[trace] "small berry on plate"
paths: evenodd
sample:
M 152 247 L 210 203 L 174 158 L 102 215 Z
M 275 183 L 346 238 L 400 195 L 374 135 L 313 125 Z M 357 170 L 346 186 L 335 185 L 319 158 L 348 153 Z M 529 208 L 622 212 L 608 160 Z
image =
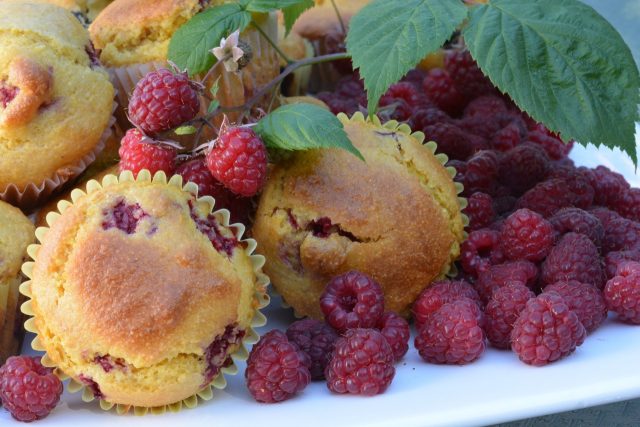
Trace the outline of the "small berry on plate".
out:
M 519 283 L 516 283 L 501 287 L 495 290 L 485 308 L 485 314 L 486 320 L 485 329 L 489 342 L 495 347 L 501 349 L 509 349 L 511 346 L 511 334 L 515 322 L 530 299 L 535 298 L 535 294 L 527 287 Z
M 119 151 L 120 158 L 119 171 L 132 171 L 135 177 L 141 170 L 146 169 L 150 171 L 152 175 L 159 171 L 164 171 L 167 176 L 171 176 L 175 169 L 176 149 L 163 145 L 146 136 L 137 129 L 133 128 L 128 130 L 122 139 Z
M 423 87 L 426 95 L 437 107 L 451 115 L 456 115 L 460 113 L 464 107 L 465 99 L 458 91 L 455 87 L 454 83 L 448 73 L 441 69 L 434 69 L 429 71 L 428 75 L 423 79 Z
M 605 227 L 605 236 L 603 243 L 602 250 L 604 254 L 615 251 L 640 250 L 640 223 L 620 217 L 621 218 L 610 221 Z
M 579 208 L 563 208 L 554 214 L 549 220 L 557 232 L 563 235 L 569 232 L 573 232 L 586 235 L 600 249 L 605 233 L 604 228 L 600 220 L 592 214 Z
M 234 193 L 240 196 L 250 197 L 258 193 L 264 184 L 267 174 L 267 152 L 264 143 L 251 129 L 244 127 L 231 127 L 221 132 L 213 147 L 206 157 L 208 167 L 213 176 L 226 187 Z
M 266 403 L 274 403 L 286 400 L 303 390 L 311 382 L 311 376 L 309 370 L 309 358 L 294 344 L 289 342 L 285 334 L 277 330 L 273 330 L 263 336 L 253 348 L 249 356 L 245 373 L 246 382 L 249 391 L 256 401 Z
M 331 327 L 324 323 L 314 319 L 304 319 L 293 322 L 287 329 L 286 334 L 289 340 L 297 345 L 301 351 L 305 352 L 309 357 L 311 362 L 310 369 L 311 377 L 314 381 L 324 379 L 324 371 L 330 360 L 338 335 Z
M 148 134 L 152 135 L 172 129 L 194 118 L 200 109 L 200 102 L 198 92 L 186 74 L 180 73 L 174 73 L 166 69 L 161 69 L 149 73 L 138 82 L 131 96 L 128 109 L 129 117 L 132 123 Z
M 426 362 L 438 364 L 455 364 L 462 365 L 470 363 L 479 358 L 485 349 L 485 337 L 482 328 L 484 321 L 482 312 L 476 302 L 467 298 L 463 298 L 444 305 L 429 317 L 427 321 L 419 331 L 414 344 L 420 355 Z
M 604 321 L 607 315 L 607 308 L 601 291 L 592 285 L 574 281 L 562 281 L 546 286 L 543 293 L 555 293 L 562 297 L 570 309 L 574 311 L 585 328 L 586 332 L 590 333 L 597 329 Z
M 472 117 L 476 116 L 489 117 L 494 116 L 507 111 L 506 105 L 503 99 L 494 95 L 485 95 L 476 98 L 470 101 L 464 110 L 464 117 Z
M 30 422 L 44 418 L 53 410 L 59 401 L 63 388 L 61 381 L 54 375 L 52 370 L 41 365 L 39 358 L 24 356 L 13 356 L 8 359 L 0 369 L 0 399 L 4 408 L 8 410 L 17 421 Z
M 438 145 L 438 151 L 445 154 L 452 159 L 465 160 L 475 152 L 474 144 L 468 134 L 453 124 L 449 123 L 436 123 L 436 124 L 425 127 L 424 131 L 427 140 L 434 140 Z
M 477 292 L 468 282 L 461 280 L 452 281 L 446 280 L 442 280 L 434 283 L 422 291 L 414 303 L 412 309 L 413 318 L 416 324 L 416 329 L 420 330 L 430 317 L 445 304 L 464 298 L 468 298 L 477 302 L 478 306 L 482 305 L 480 298 Z
M 515 123 L 511 123 L 505 127 L 494 134 L 491 140 L 491 147 L 499 151 L 505 152 L 510 150 L 518 145 L 521 141 L 521 130 L 519 126 Z
M 464 173 L 464 179 L 463 183 L 467 194 L 471 194 L 479 190 L 488 194 L 495 185 L 497 181 L 499 160 L 498 156 L 495 151 L 484 150 L 475 153 L 466 163 L 466 170 Z
M 405 319 L 394 312 L 386 312 L 383 315 L 378 325 L 378 328 L 389 344 L 392 350 L 396 362 L 402 359 L 408 350 L 408 345 L 410 337 L 410 330 L 408 322 Z
M 493 199 L 487 194 L 480 192 L 476 192 L 467 199 L 468 205 L 462 212 L 467 215 L 469 219 L 469 223 L 468 230 L 476 230 L 487 227 L 492 223 L 496 215 L 494 210 Z
M 499 232 L 488 229 L 479 229 L 471 232 L 461 246 L 460 262 L 465 272 L 476 277 L 483 271 L 487 270 L 492 264 L 498 264 L 502 262 L 504 257 L 499 246 Z
M 468 97 L 472 98 L 493 92 L 495 89 L 489 80 L 482 72 L 468 50 L 451 50 L 445 57 L 445 67 L 451 76 L 455 85 L 462 94 Z
M 326 370 L 327 386 L 333 392 L 343 394 L 351 394 L 371 396 L 383 393 L 391 383 L 395 375 L 393 351 L 384 336 L 378 331 L 374 329 L 359 329 L 348 330 L 336 343 L 332 358 Z
M 543 366 L 567 356 L 583 343 L 586 336 L 586 331 L 575 312 L 570 309 L 563 299 L 558 294 L 548 293 L 529 300 L 514 325 L 511 337 L 513 350 L 524 363 L 536 366 Z
M 608 308 L 617 314 L 619 319 L 630 324 L 640 325 L 640 263 L 636 262 L 628 262 L 619 266 L 615 276 L 607 282 L 604 291 L 605 300 Z
M 630 186 L 621 174 L 612 171 L 604 166 L 599 166 L 594 169 L 584 169 L 585 175 L 589 180 L 591 185 L 595 191 L 594 204 L 609 207 L 615 204 L 618 197 L 631 187 Z
M 384 297 L 383 292 L 379 284 L 369 277 L 357 271 L 352 271 L 335 277 L 329 282 L 320 298 L 320 307 L 328 324 L 338 331 L 342 333 L 349 329 L 358 328 L 372 328 L 376 327 L 384 312 Z
M 618 251 L 610 252 L 604 257 L 605 271 L 607 280 L 609 280 L 616 276 L 617 271 L 620 265 L 626 262 L 631 261 L 640 262 L 640 250 L 630 250 L 628 251 Z
M 517 208 L 526 208 L 539 213 L 546 218 L 550 217 L 562 208 L 574 206 L 574 197 L 571 193 L 571 189 L 565 180 L 556 178 L 544 181 L 537 184 L 520 197 L 516 205 Z
M 591 240 L 586 236 L 582 234 L 572 233 L 568 233 L 563 236 L 552 250 L 542 265 L 541 277 L 544 284 L 549 285 L 561 281 L 566 281 L 575 280 L 579 282 L 590 284 L 602 289 L 605 279 L 598 250 Z
M 543 260 L 548 254 L 553 246 L 555 239 L 555 233 L 553 227 L 550 222 L 537 213 L 526 209 L 519 209 L 510 215 L 504 222 L 500 236 L 500 240 L 503 252 L 506 257 L 511 260 L 525 260 L 535 262 Z
M 550 170 L 549 160 L 544 150 L 532 144 L 521 144 L 510 150 L 504 154 L 500 161 L 500 181 L 511 188 L 515 195 L 523 194 L 528 190 L 532 188 L 538 183 L 546 178 Z
M 565 143 L 559 138 L 542 126 L 542 127 L 528 133 L 528 141 L 532 142 L 541 146 L 552 160 L 559 160 L 567 157 L 573 145 L 573 142 Z
M 517 284 L 524 285 L 531 289 L 534 288 L 538 277 L 538 269 L 535 264 L 529 261 L 519 260 L 491 266 L 489 269 L 480 273 L 476 282 L 475 287 L 484 303 L 488 302 L 494 292 L 501 287 Z

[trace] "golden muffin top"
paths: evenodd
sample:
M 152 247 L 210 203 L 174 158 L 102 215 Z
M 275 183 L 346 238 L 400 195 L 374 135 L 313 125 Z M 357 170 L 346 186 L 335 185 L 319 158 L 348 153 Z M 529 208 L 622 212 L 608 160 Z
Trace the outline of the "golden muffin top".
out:
M 310 40 L 314 40 L 324 38 L 329 32 L 341 30 L 339 22 L 334 8 L 330 0 L 315 0 L 315 6 L 303 13 L 294 25 L 293 31 L 305 38 Z M 336 4 L 341 16 L 347 25 L 353 15 L 354 15 L 372 0 L 335 0 Z
M 0 283 L 14 279 L 20 271 L 26 252 L 26 247 L 35 240 L 33 223 L 18 209 L 4 202 L 0 201 Z

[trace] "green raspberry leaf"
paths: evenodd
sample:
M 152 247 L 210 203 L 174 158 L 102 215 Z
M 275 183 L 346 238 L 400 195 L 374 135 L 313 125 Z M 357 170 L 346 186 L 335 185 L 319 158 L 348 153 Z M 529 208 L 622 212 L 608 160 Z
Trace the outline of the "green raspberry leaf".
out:
M 311 8 L 315 6 L 314 0 L 304 0 L 295 5 L 289 6 L 282 9 L 284 17 L 285 31 L 285 37 L 289 34 L 293 26 L 302 13 Z
M 347 39 L 347 51 L 351 54 L 354 67 L 360 68 L 360 74 L 363 78 L 368 97 L 368 110 L 370 114 L 374 113 L 380 98 L 392 84 L 396 82 L 426 56 L 440 48 L 467 16 L 467 9 L 460 0 L 374 0 L 351 19 Z
M 469 22 L 463 33 L 468 48 L 482 70 L 500 90 L 507 92 L 519 107 L 553 131 L 559 132 L 563 140 L 574 139 L 584 144 L 589 143 L 622 148 L 637 163 L 634 133 L 640 99 L 640 79 L 637 67 L 629 49 L 615 29 L 602 17 L 590 7 L 576 0 L 491 0 L 488 4 L 475 6 L 471 9 Z
M 348 151 L 364 161 L 364 157 L 350 141 L 341 122 L 331 113 L 325 109 L 311 104 L 300 103 L 281 106 L 260 120 L 255 128 L 255 132 L 263 139 L 267 147 L 290 151 L 294 151 L 324 148 L 340 148 Z
M 186 69 L 190 75 L 200 74 L 208 70 L 214 63 L 215 59 L 210 50 L 219 45 L 222 38 L 237 30 L 243 31 L 249 24 L 252 18 L 250 13 L 242 9 L 239 4 L 227 4 L 211 8 L 197 14 L 175 32 L 169 44 L 168 59 L 174 63 L 181 69 Z
M 262 13 L 274 11 L 282 9 L 283 10 L 286 8 L 295 6 L 309 2 L 309 0 L 242 0 L 239 5 L 244 9 L 251 12 L 257 12 Z M 312 5 L 314 2 L 311 0 Z

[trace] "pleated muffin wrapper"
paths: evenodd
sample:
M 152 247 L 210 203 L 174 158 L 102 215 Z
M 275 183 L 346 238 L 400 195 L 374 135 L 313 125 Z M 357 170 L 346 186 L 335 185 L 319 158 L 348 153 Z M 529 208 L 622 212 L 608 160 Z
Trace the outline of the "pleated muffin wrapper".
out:
M 426 138 L 425 134 L 421 131 L 413 132 L 408 124 L 392 120 L 382 123 L 377 115 L 371 117 L 367 117 L 361 112 L 355 112 L 351 118 L 344 113 L 338 113 L 337 117 L 342 124 L 353 123 L 371 123 L 382 129 L 403 134 L 412 137 L 422 144 L 425 148 L 431 152 L 453 180 L 457 173 L 456 168 L 446 165 L 449 160 L 447 155 L 443 153 L 437 153 L 437 143 L 433 140 L 425 142 Z M 463 239 L 466 240 L 468 233 L 465 231 L 469 224 L 469 219 L 467 215 L 462 212 L 468 205 L 467 199 L 462 196 L 465 187 L 460 183 L 454 181 L 462 222 L 465 228 L 463 232 Z M 449 265 L 445 265 L 439 276 L 434 279 L 434 282 L 443 279 L 456 277 L 459 273 L 454 259 Z M 306 317 L 299 314 L 295 310 L 273 286 L 271 291 L 281 297 L 281 307 L 287 309 L 292 309 L 294 316 L 299 319 Z
M 210 195 L 197 198 L 197 202 L 203 202 L 210 206 L 210 211 L 223 226 L 233 231 L 236 238 L 245 246 L 253 267 L 256 278 L 255 292 L 253 304 L 255 309 L 253 318 L 238 348 L 230 355 L 233 363 L 227 367 L 221 367 L 219 373 L 209 384 L 192 396 L 172 404 L 155 407 L 145 407 L 111 403 L 105 400 L 99 400 L 100 408 L 106 411 L 114 409 L 118 414 L 126 414 L 132 411 L 135 415 L 160 414 L 167 412 L 179 412 L 183 407 L 195 408 L 200 400 L 207 401 L 213 398 L 215 389 L 223 390 L 227 384 L 225 375 L 235 375 L 239 372 L 237 362 L 246 360 L 249 354 L 246 346 L 257 343 L 260 337 L 254 329 L 265 325 L 268 320 L 260 310 L 268 305 L 270 300 L 267 290 L 269 279 L 261 270 L 265 262 L 265 257 L 254 253 L 258 243 L 252 238 L 241 238 L 246 230 L 242 223 L 229 224 L 230 212 L 226 209 L 214 210 L 215 200 Z M 42 242 L 50 227 L 60 218 L 62 213 L 85 195 L 121 182 L 153 182 L 171 185 L 192 194 L 197 197 L 198 187 L 192 181 L 183 186 L 182 176 L 174 175 L 168 180 L 164 172 L 158 172 L 152 177 L 148 170 L 142 170 L 135 179 L 129 170 L 116 175 L 106 175 L 101 181 L 91 180 L 87 183 L 85 190 L 75 189 L 71 192 L 71 202 L 64 200 L 58 203 L 58 212 L 50 212 L 46 219 L 48 226 L 36 228 L 36 239 Z M 27 318 L 24 325 L 26 330 L 37 335 L 30 345 L 35 351 L 45 352 L 41 360 L 43 365 L 54 369 L 54 373 L 63 381 L 68 380 L 67 390 L 74 393 L 78 392 L 82 393 L 82 400 L 89 403 L 95 399 L 91 390 L 62 371 L 47 354 L 44 346 L 39 338 L 34 319 L 34 313 L 31 304 L 31 280 L 27 280 L 20 285 L 20 291 L 28 300 L 21 305 L 21 311 Z M 27 252 L 32 261 L 25 262 L 22 267 L 22 272 L 27 278 L 31 279 L 35 260 L 41 244 L 33 244 L 28 247 Z
M 45 201 L 64 185 L 80 175 L 95 161 L 105 148 L 107 142 L 116 132 L 115 128 L 116 120 L 115 114 L 119 105 L 114 100 L 112 108 L 111 116 L 99 140 L 92 150 L 80 159 L 78 163 L 74 165 L 61 168 L 52 176 L 39 183 L 29 183 L 23 189 L 14 184 L 9 184 L 4 190 L 0 192 L 0 199 L 24 210 L 29 210 Z M 117 98 L 118 94 L 116 89 L 114 96 Z
M 252 59 L 246 67 L 237 72 L 227 72 L 222 65 L 208 78 L 206 90 L 207 92 L 217 79 L 219 87 L 216 97 L 224 107 L 235 107 L 243 105 L 251 96 L 272 80 L 279 75 L 279 58 L 278 54 L 265 38 L 255 28 L 249 27 L 240 34 L 240 40 L 249 44 L 252 50 Z M 147 73 L 172 67 L 166 60 L 157 61 L 120 67 L 113 67 L 107 68 L 114 85 L 118 90 L 118 99 L 119 107 L 116 113 L 118 124 L 124 130 L 132 127 L 127 116 L 127 110 L 130 97 L 137 84 Z M 261 29 L 273 40 L 277 40 L 277 18 L 274 12 L 269 14 L 253 14 L 254 18 Z M 226 114 L 233 123 L 239 116 L 240 112 L 230 112 Z M 266 96 L 262 103 L 257 103 L 258 107 L 266 107 L 270 100 L 270 96 Z M 205 114 L 208 106 L 203 97 L 201 113 Z

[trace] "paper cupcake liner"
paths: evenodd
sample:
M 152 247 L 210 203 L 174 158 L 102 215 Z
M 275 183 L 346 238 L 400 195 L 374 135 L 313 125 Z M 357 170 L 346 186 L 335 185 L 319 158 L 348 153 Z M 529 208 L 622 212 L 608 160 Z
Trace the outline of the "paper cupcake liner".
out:
M 112 114 L 98 142 L 92 151 L 87 154 L 74 166 L 61 168 L 51 177 L 38 184 L 34 183 L 27 184 L 23 189 L 14 184 L 9 184 L 0 194 L 0 199 L 25 210 L 31 209 L 44 201 L 63 185 L 82 174 L 96 159 L 104 149 L 107 141 L 112 135 L 114 131 L 114 125 L 116 121 L 114 114 L 117 109 L 117 103 L 114 101 L 112 109 Z
M 276 51 L 262 35 L 255 29 L 248 27 L 240 36 L 241 40 L 247 43 L 251 46 L 253 57 L 249 64 L 243 69 L 236 73 L 228 72 L 222 67 L 212 74 L 208 81 L 211 86 L 218 78 L 219 89 L 217 97 L 223 107 L 234 107 L 243 105 L 250 97 L 279 74 L 279 57 Z M 114 85 L 119 91 L 118 97 L 119 107 L 116 112 L 116 116 L 119 126 L 125 130 L 132 127 L 127 117 L 127 109 L 130 96 L 134 89 L 137 82 L 150 72 L 170 67 L 166 60 L 158 61 L 121 67 L 108 68 Z M 273 40 L 277 40 L 277 19 L 275 13 L 267 15 L 258 16 L 259 26 Z M 241 113 L 230 113 L 226 114 L 232 122 L 236 120 Z M 258 107 L 266 107 L 271 97 L 266 97 L 266 101 L 257 104 Z M 208 106 L 203 100 L 201 113 L 205 113 Z
M 268 320 L 260 310 L 268 305 L 270 300 L 267 290 L 269 279 L 261 270 L 265 262 L 265 257 L 254 253 L 258 243 L 252 238 L 242 239 L 246 227 L 241 223 L 229 224 L 230 212 L 226 209 L 214 210 L 215 200 L 212 196 L 197 197 L 198 187 L 192 181 L 183 186 L 182 176 L 175 175 L 168 179 L 162 170 L 152 177 L 148 170 L 142 170 L 135 179 L 129 170 L 116 175 L 106 175 L 101 182 L 94 180 L 87 182 L 85 190 L 75 189 L 71 192 L 71 202 L 63 200 L 58 203 L 58 212 L 50 212 L 46 219 L 48 227 L 38 227 L 35 233 L 38 241 L 42 242 L 50 227 L 60 218 L 62 213 L 85 195 L 121 182 L 153 182 L 171 185 L 196 196 L 198 202 L 203 202 L 210 206 L 209 210 L 223 226 L 229 228 L 238 240 L 243 243 L 250 258 L 256 278 L 254 301 L 255 310 L 254 315 L 239 346 L 230 356 L 233 362 L 230 366 L 221 368 L 217 376 L 206 386 L 192 396 L 175 403 L 156 407 L 146 407 L 111 403 L 105 400 L 99 400 L 100 408 L 106 411 L 113 409 L 119 414 L 126 414 L 132 410 L 135 415 L 160 414 L 167 411 L 174 412 L 180 411 L 183 407 L 195 408 L 201 400 L 207 401 L 213 398 L 213 389 L 224 389 L 227 384 L 225 376 L 238 374 L 237 362 L 246 360 L 249 354 L 246 345 L 255 344 L 260 338 L 254 328 L 264 326 Z M 33 244 L 28 247 L 27 252 L 32 261 L 25 262 L 22 267 L 22 272 L 29 279 L 20 285 L 20 293 L 28 299 L 21 306 L 22 313 L 28 317 L 24 324 L 26 330 L 36 335 L 30 346 L 37 351 L 45 352 L 41 360 L 43 365 L 54 369 L 54 373 L 62 380 L 70 379 L 67 389 L 71 392 L 81 392 L 83 401 L 90 402 L 95 399 L 92 391 L 63 372 L 48 355 L 44 346 L 40 340 L 34 319 L 34 314 L 31 302 L 31 277 L 40 244 Z

